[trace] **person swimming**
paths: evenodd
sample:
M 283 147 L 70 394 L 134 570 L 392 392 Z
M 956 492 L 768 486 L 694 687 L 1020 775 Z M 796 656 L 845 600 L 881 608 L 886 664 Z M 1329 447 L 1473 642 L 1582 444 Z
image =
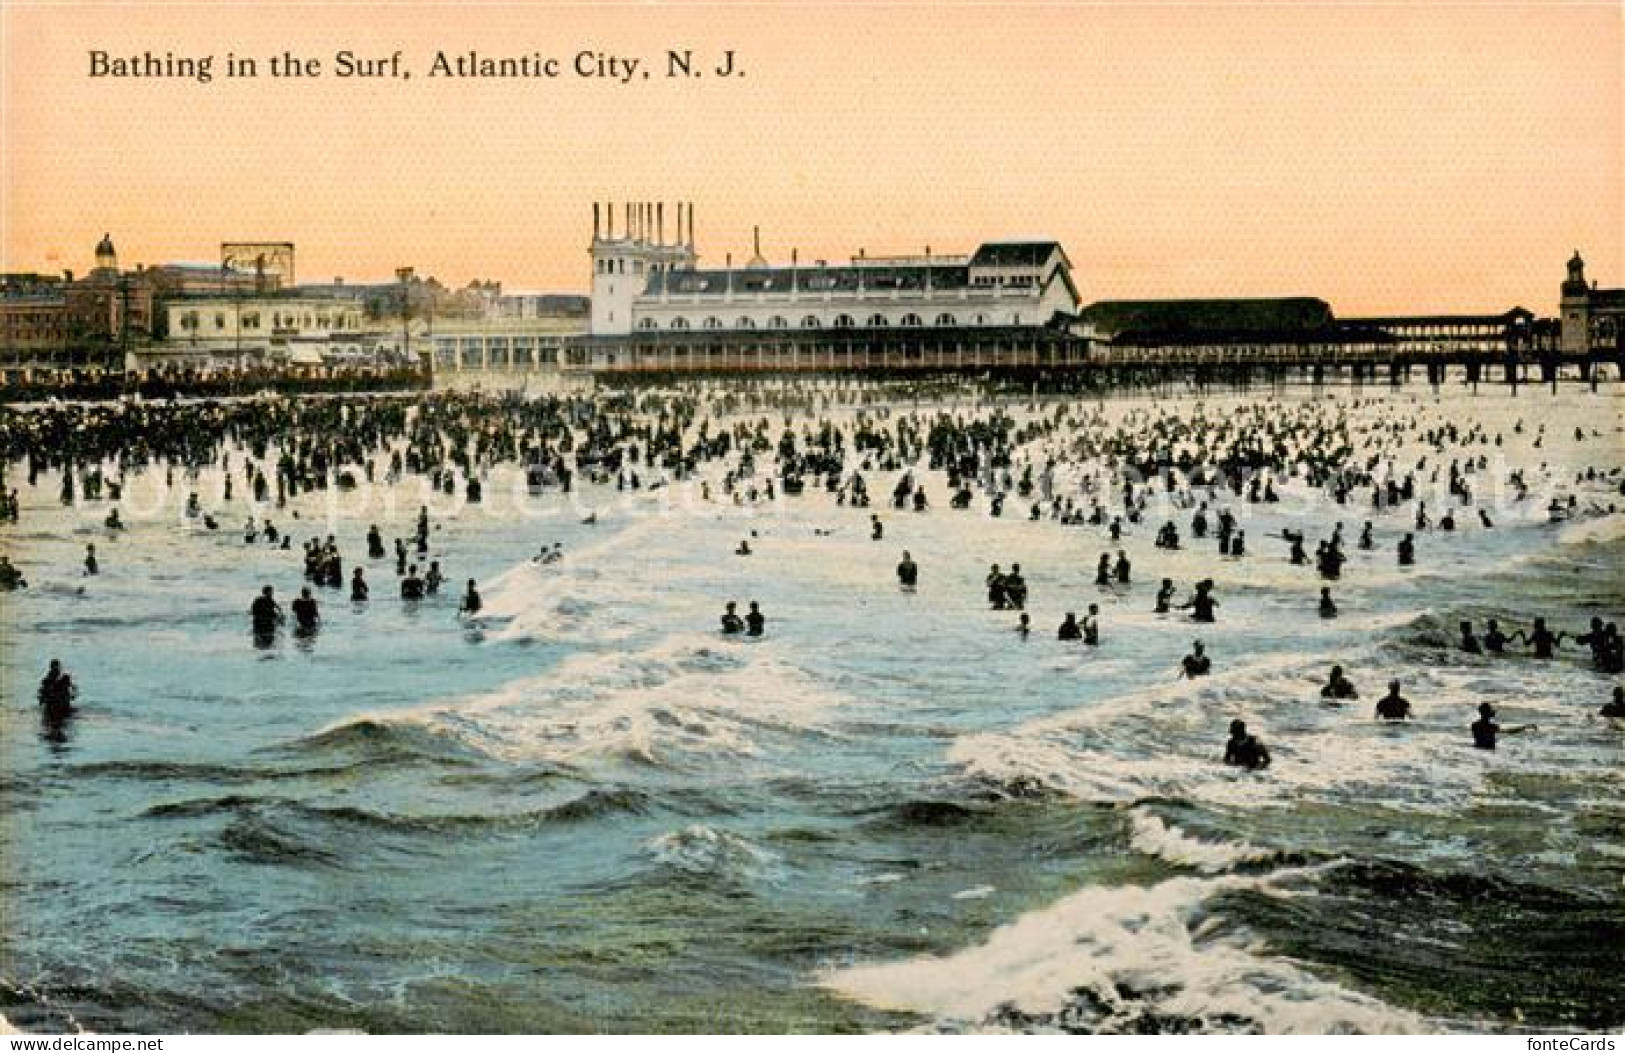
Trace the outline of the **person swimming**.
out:
M 1057 639 L 1061 641 L 1080 641 L 1083 637 L 1082 630 L 1073 612 L 1066 612 L 1062 622 L 1057 631 Z
M 1081 624 L 1083 635 L 1083 641 L 1086 645 L 1098 646 L 1100 642 L 1098 617 L 1099 613 L 1099 608 L 1097 604 L 1090 604 L 1086 615 Z
M 418 572 L 416 564 L 413 564 L 404 578 L 400 581 L 400 596 L 402 600 L 411 602 L 422 600 L 425 594 L 425 588 L 424 583 Z
M 765 617 L 760 610 L 758 601 L 750 601 L 748 613 L 745 617 L 747 635 L 753 637 L 760 637 L 764 635 L 765 629 Z
M 1415 547 L 1413 535 L 1408 532 L 1399 542 L 1397 548 L 1397 561 L 1399 566 L 1412 566 L 1415 562 Z
M 476 587 L 476 580 L 471 578 L 467 581 L 466 591 L 459 612 L 471 616 L 479 613 L 483 605 L 482 599 Z
M 1403 721 L 1411 718 L 1412 704 L 1400 694 L 1400 681 L 1396 679 L 1389 682 L 1388 693 L 1379 700 L 1375 709 L 1375 717 L 1385 721 Z
M 1358 698 L 1358 692 L 1354 684 L 1345 676 L 1342 665 L 1334 665 L 1331 669 L 1328 681 L 1322 688 L 1320 694 L 1323 699 L 1334 700 L 1349 700 Z
M 738 634 L 744 632 L 744 621 L 737 613 L 737 602 L 730 601 L 725 604 L 725 611 L 721 618 L 721 632 L 726 635 Z
M 1611 700 L 1599 709 L 1599 714 L 1605 718 L 1618 719 L 1625 719 L 1625 686 L 1616 685 L 1613 689 Z
M 1192 679 L 1201 676 L 1208 675 L 1211 671 L 1211 660 L 1205 653 L 1204 645 L 1199 641 L 1193 641 L 1192 652 L 1181 660 L 1181 676 Z
M 1492 618 L 1487 621 L 1487 628 L 1482 639 L 1484 648 L 1488 653 L 1498 655 L 1503 654 L 1506 645 L 1511 639 L 1500 629 L 1497 619 Z
M 1462 651 L 1469 654 L 1479 655 L 1483 654 L 1483 647 L 1474 633 L 1473 624 L 1469 621 L 1462 621 L 1459 626 L 1461 635 L 1460 646 Z
M 1024 639 L 1030 637 L 1031 627 L 1030 615 L 1026 612 L 1022 612 L 1019 617 L 1015 632 Z
M 1330 593 L 1330 587 L 1322 587 L 1318 605 L 1319 616 L 1323 619 L 1337 618 L 1338 609 Z
M 355 567 L 352 572 L 350 598 L 352 602 L 364 602 L 368 600 L 370 591 L 369 587 L 363 576 L 363 571 L 361 567 Z
M 747 539 L 741 539 L 735 550 L 735 554 L 741 556 L 747 556 L 754 553 Z
M 1224 763 L 1251 771 L 1263 770 L 1269 767 L 1272 759 L 1266 747 L 1257 737 L 1248 733 L 1245 722 L 1237 719 L 1232 721 L 1229 727 L 1230 735 L 1225 748 Z

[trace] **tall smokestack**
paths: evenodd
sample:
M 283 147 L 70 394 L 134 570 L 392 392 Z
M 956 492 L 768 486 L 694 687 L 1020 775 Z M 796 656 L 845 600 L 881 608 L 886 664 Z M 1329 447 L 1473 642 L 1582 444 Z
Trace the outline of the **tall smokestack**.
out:
M 593 238 L 594 242 L 600 241 L 601 215 L 600 217 L 601 208 L 599 202 L 594 202 L 593 207 Z
M 664 247 L 664 203 L 657 203 L 656 210 L 657 240 L 660 245 Z
M 613 228 L 614 214 L 614 209 L 613 202 L 606 202 L 606 240 L 613 240 L 614 236 Z
M 690 200 L 688 208 L 688 222 L 689 226 L 688 233 L 688 244 L 691 251 L 695 246 L 694 205 Z

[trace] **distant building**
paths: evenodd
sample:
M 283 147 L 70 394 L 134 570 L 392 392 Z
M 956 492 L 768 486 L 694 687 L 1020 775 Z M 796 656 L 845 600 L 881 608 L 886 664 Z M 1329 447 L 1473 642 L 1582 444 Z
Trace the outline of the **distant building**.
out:
M 313 365 L 373 361 L 378 337 L 366 329 L 364 308 L 354 301 L 283 294 L 279 295 L 191 296 L 172 297 L 163 302 L 166 338 L 139 351 L 134 364 L 141 368 L 182 365 L 200 369 L 233 368 L 254 365 Z
M 1257 350 L 1273 354 L 1298 349 L 1301 353 L 1394 356 L 1447 354 L 1471 354 L 1497 358 L 1528 351 L 1534 343 L 1535 315 L 1519 306 L 1498 314 L 1337 317 L 1326 301 L 1308 297 L 1281 298 L 1105 301 L 1089 305 L 1078 316 L 1100 339 L 1115 348 L 1141 351 L 1209 349 L 1216 354 Z
M 500 386 L 558 375 L 563 363 L 566 340 L 584 333 L 584 317 L 577 313 L 518 318 L 442 320 L 413 334 L 414 347 L 428 348 L 436 385 L 463 386 L 473 384 Z
M 762 256 L 758 231 L 752 258 L 742 267 L 698 269 L 689 210 L 687 240 L 682 240 L 683 211 L 678 207 L 678 241 L 666 242 L 658 206 L 640 206 L 629 215 L 630 227 L 620 235 L 595 227 L 591 253 L 594 265 L 593 336 L 712 330 L 801 330 L 1044 326 L 1077 311 L 1078 297 L 1067 256 L 1056 241 L 987 242 L 967 256 L 925 254 L 905 257 L 870 257 L 861 252 L 845 265 L 801 264 L 794 254 L 789 265 L 771 266 Z
M 1043 239 L 986 242 L 968 255 L 936 254 L 872 257 L 861 251 L 844 265 L 803 264 L 795 251 L 787 265 L 771 265 L 763 255 L 758 231 L 744 266 L 698 267 L 692 206 L 677 205 L 674 238 L 666 237 L 663 204 L 627 205 L 622 231 L 595 205 L 592 245 L 593 287 L 589 337 L 570 343 L 566 366 L 596 370 L 957 368 L 989 364 L 1056 365 L 1074 361 L 1085 341 L 1067 333 L 1079 302 L 1070 262 L 1058 242 Z
M 68 346 L 69 328 L 66 296 L 63 277 L 24 273 L 0 275 L 0 369 L 16 370 L 40 363 L 59 361 Z
M 1595 282 L 1588 285 L 1584 273 L 1584 262 L 1577 249 L 1567 265 L 1567 279 L 1561 284 L 1560 317 L 1561 326 L 1560 347 L 1564 354 L 1625 353 L 1625 289 L 1598 289 Z
M 585 323 L 591 313 L 591 297 L 582 295 L 532 292 L 503 292 L 495 300 L 491 310 L 491 317 L 506 319 L 575 318 Z

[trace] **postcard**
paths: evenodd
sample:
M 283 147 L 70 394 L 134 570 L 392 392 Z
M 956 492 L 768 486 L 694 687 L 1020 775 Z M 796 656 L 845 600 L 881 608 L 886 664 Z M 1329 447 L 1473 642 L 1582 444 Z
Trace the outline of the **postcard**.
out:
M 1624 1026 L 1625 472 L 1625 23 L 1617 2 L 860 0 L 856 3 L 5 0 L 0 29 L 0 1012 L 9 1048 L 153 1049 L 194 1036 L 280 1035 L 350 1048 L 372 1035 L 1025 1035 L 1167 1036 L 1507 1035 L 1533 1049 L 1608 1050 Z

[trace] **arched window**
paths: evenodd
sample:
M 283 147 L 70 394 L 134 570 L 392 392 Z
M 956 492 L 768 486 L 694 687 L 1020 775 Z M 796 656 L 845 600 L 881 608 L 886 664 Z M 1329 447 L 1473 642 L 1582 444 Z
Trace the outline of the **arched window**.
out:
M 691 327 L 689 321 L 683 317 L 675 317 L 669 326 L 673 330 L 689 330 Z
M 885 316 L 879 313 L 875 313 L 868 318 L 866 325 L 872 328 L 886 327 L 888 322 Z
M 225 314 L 217 312 L 214 319 L 216 328 L 218 330 L 223 330 L 225 327 Z
M 743 330 L 748 330 L 756 328 L 755 322 L 750 318 L 742 315 L 736 322 L 736 329 Z
M 957 321 L 954 315 L 950 313 L 942 313 L 937 316 L 935 320 L 935 324 L 940 327 L 951 327 L 957 325 Z
M 912 313 L 907 313 L 901 320 L 900 324 L 905 327 L 917 327 L 923 325 L 923 320 L 918 314 Z
M 659 326 L 657 320 L 653 318 L 644 318 L 639 323 L 638 328 L 642 330 L 657 330 Z
M 854 319 L 849 315 L 843 313 L 839 315 L 834 319 L 833 326 L 836 328 L 852 328 L 855 324 Z
M 805 329 L 817 329 L 821 327 L 821 320 L 815 315 L 808 315 L 803 318 L 801 325 Z
M 781 316 L 773 316 L 768 320 L 767 328 L 772 329 L 780 330 L 788 328 L 788 320 Z
M 721 320 L 714 316 L 706 318 L 703 324 L 703 328 L 709 330 L 719 330 L 723 328 L 723 324 Z

